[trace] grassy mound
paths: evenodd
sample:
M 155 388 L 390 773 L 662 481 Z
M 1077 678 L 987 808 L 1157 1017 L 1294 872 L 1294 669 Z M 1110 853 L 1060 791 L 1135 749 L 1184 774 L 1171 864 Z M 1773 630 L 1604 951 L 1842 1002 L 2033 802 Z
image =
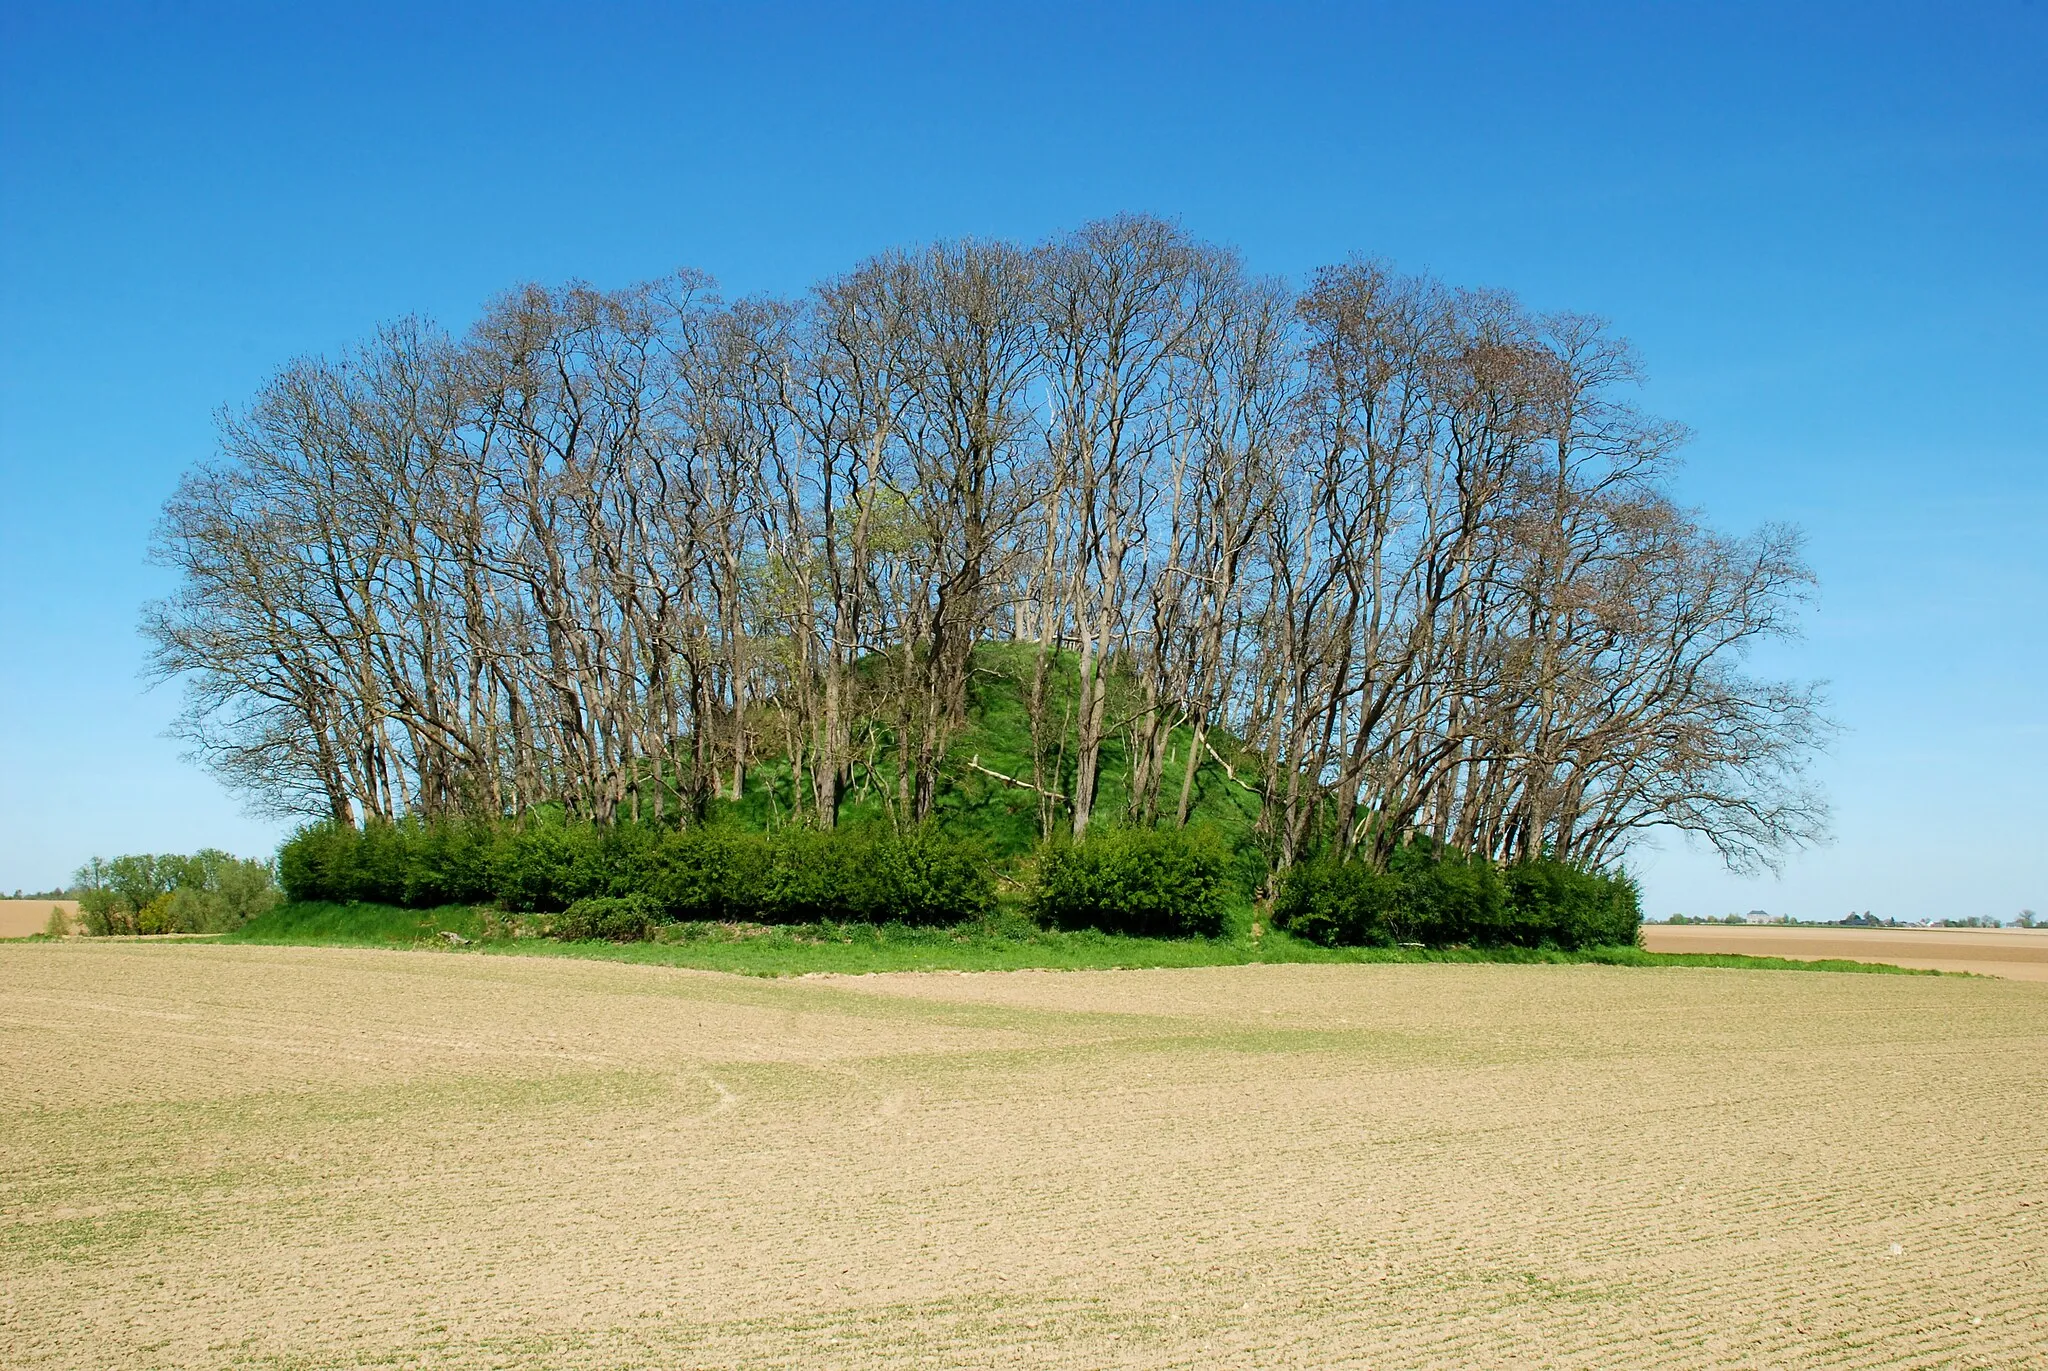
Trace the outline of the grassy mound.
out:
M 1029 643 L 981 643 L 973 649 L 965 725 L 950 739 L 942 781 L 935 796 L 933 820 L 943 833 L 981 843 L 998 859 L 1031 854 L 1040 842 L 1039 795 L 1028 787 L 1033 777 L 1033 747 L 1028 700 L 1038 647 Z M 1189 823 L 1211 829 L 1258 867 L 1260 858 L 1251 832 L 1258 816 L 1258 798 L 1233 779 L 1216 757 L 1226 758 L 1240 777 L 1256 777 L 1259 759 L 1224 729 L 1212 729 L 1199 758 L 1191 791 Z M 757 831 L 776 827 L 810 802 L 797 793 L 786 758 L 771 757 L 751 766 L 743 800 L 716 803 L 718 818 Z M 1113 729 L 1103 742 L 1092 828 L 1107 829 L 1124 822 L 1130 803 L 1131 766 L 1126 737 Z M 893 747 L 885 745 L 875 752 L 872 769 L 863 763 L 839 812 L 842 824 L 888 821 L 887 797 L 898 781 Z M 1077 655 L 1063 650 L 1050 659 L 1046 688 L 1047 714 L 1055 722 L 1072 714 L 1079 695 Z M 1181 777 L 1196 739 L 1185 725 L 1173 730 L 1160 805 L 1169 818 L 1177 807 Z M 1071 793 L 1074 765 L 1071 752 L 1055 745 L 1040 767 L 1045 789 Z M 1113 714 L 1131 712 L 1117 691 L 1133 689 L 1128 682 L 1112 677 Z M 1057 806 L 1056 830 L 1070 822 L 1067 809 Z M 879 671 L 879 661 L 863 667 Z

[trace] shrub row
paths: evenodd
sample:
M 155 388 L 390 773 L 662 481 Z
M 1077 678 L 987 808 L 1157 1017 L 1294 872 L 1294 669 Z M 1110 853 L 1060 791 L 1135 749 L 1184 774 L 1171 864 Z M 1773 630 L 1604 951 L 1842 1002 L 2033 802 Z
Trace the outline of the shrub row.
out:
M 562 938 L 635 941 L 663 921 L 853 922 L 943 925 L 980 917 L 995 907 L 993 884 L 982 849 L 926 828 L 901 835 L 874 824 L 825 832 L 795 828 L 764 835 L 723 826 L 593 825 L 537 817 L 523 822 L 460 821 L 369 826 L 318 824 L 299 832 L 280 853 L 279 878 L 292 900 L 372 903 L 421 908 L 474 903 L 550 915 L 543 927 Z M 1361 862 L 1308 861 L 1287 872 L 1274 905 L 1273 923 L 1323 945 L 1500 945 L 1568 948 L 1635 943 L 1641 921 L 1637 892 L 1629 879 L 1545 859 L 1507 867 L 1418 841 L 1397 851 L 1384 872 Z M 1194 830 L 1117 830 L 1042 851 L 1027 907 L 1041 925 L 1148 937 L 1217 936 L 1224 931 L 1233 857 L 1214 833 Z
M 1330 946 L 1419 944 L 1577 948 L 1636 943 L 1642 921 L 1636 885 L 1626 875 L 1589 871 L 1545 857 L 1501 868 L 1489 861 L 1415 841 L 1397 851 L 1384 872 L 1360 861 L 1315 860 L 1294 866 L 1284 878 L 1273 911 L 1273 923 L 1307 940 Z
M 647 920 L 753 920 L 804 924 L 826 920 L 944 924 L 980 916 L 994 907 L 993 884 L 978 849 L 925 829 L 899 835 L 874 825 L 823 832 L 793 828 L 766 835 L 717 827 L 670 828 L 633 824 L 599 825 L 535 818 L 525 822 L 456 821 L 373 824 L 364 829 L 331 823 L 308 826 L 286 843 L 279 857 L 279 878 L 292 900 L 380 903 L 413 907 L 494 903 L 511 910 L 554 913 L 592 901 L 626 901 Z M 631 921 L 618 905 L 590 905 L 591 918 Z M 613 937 L 612 931 L 580 936 Z
M 373 903 L 419 908 L 472 903 L 556 915 L 545 925 L 562 938 L 633 940 L 664 920 L 950 924 L 986 915 L 995 905 L 993 886 L 981 848 L 926 829 L 899 835 L 877 825 L 822 831 L 793 828 L 766 835 L 718 826 L 671 829 L 654 825 L 591 825 L 537 817 L 524 822 L 467 820 L 351 826 L 326 822 L 303 829 L 285 844 L 279 859 L 280 880 L 292 900 Z M 1222 931 L 1230 856 L 1219 840 L 1207 832 L 1124 830 L 1045 850 L 1030 908 L 1043 924 L 1146 936 L 1214 936 Z

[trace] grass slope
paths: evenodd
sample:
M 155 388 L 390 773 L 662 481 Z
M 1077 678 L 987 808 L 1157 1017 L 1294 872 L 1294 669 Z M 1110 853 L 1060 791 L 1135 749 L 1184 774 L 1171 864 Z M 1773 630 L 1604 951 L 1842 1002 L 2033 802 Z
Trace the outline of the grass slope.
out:
M 469 940 L 467 950 L 503 955 L 552 956 L 703 969 L 760 976 L 924 970 L 1129 969 L 1288 963 L 1448 963 L 1595 964 L 1642 967 L 1675 966 L 1924 975 L 1944 974 L 1844 960 L 1809 961 L 1730 954 L 1663 954 L 1632 947 L 1591 948 L 1575 952 L 1528 949 L 1323 948 L 1268 929 L 1255 939 L 1244 926 L 1219 939 L 1150 939 L 1041 929 L 1011 914 L 956 928 L 853 925 L 786 926 L 681 924 L 667 928 L 661 941 L 631 944 L 575 943 L 504 935 L 488 912 L 460 906 L 424 911 L 365 904 L 283 904 L 220 941 L 239 944 L 412 948 L 453 947 L 439 935 L 449 931 Z
M 222 939 L 227 942 L 270 945 L 408 946 L 436 939 L 442 931 L 453 932 L 466 939 L 479 940 L 487 936 L 481 911 L 464 905 L 422 910 L 366 903 L 285 902 L 259 916 Z
M 951 739 L 933 814 L 943 831 L 984 841 L 995 856 L 1006 859 L 1030 853 L 1040 842 L 1039 796 L 1000 777 L 1029 782 L 1034 774 L 1028 697 L 1038 648 L 1029 643 L 983 643 L 974 648 L 965 724 Z M 1215 827 L 1247 861 L 1241 880 L 1249 889 L 1264 872 L 1251 832 L 1258 815 L 1258 800 L 1204 751 L 1191 788 L 1190 822 Z M 718 817 L 756 830 L 774 827 L 809 805 L 809 796 L 798 796 L 786 758 L 774 755 L 751 766 L 743 800 L 717 802 Z M 1056 744 L 1059 722 L 1071 718 L 1080 687 L 1076 655 L 1062 650 L 1051 661 L 1047 678 L 1047 711 L 1056 735 L 1041 763 L 1047 788 L 1070 794 L 1074 769 L 1072 750 Z M 871 762 L 856 767 L 852 789 L 841 805 L 841 822 L 887 821 L 886 797 L 898 784 L 894 742 L 886 733 Z M 1129 805 L 1131 769 L 1126 736 L 1114 729 L 1103 743 L 1093 828 L 1109 828 L 1125 820 Z M 1174 729 L 1159 804 L 1169 816 L 1175 811 L 1193 737 L 1191 728 Z M 1256 775 L 1259 760 L 1226 731 L 1217 728 L 1208 744 L 1242 775 Z M 1111 678 L 1112 716 L 1131 714 L 1128 680 Z M 1062 831 L 1070 819 L 1063 803 L 1056 808 L 1054 828 Z

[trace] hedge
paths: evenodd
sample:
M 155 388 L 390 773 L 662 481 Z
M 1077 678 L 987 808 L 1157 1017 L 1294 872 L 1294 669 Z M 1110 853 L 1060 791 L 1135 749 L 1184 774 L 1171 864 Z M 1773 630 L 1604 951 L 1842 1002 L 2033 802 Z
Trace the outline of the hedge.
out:
M 984 915 L 995 906 L 993 884 L 979 848 L 923 829 L 900 835 L 876 825 L 823 832 L 792 827 L 767 835 L 717 827 L 668 828 L 654 824 L 591 825 L 542 815 L 519 821 L 462 820 L 368 825 L 315 824 L 288 840 L 279 856 L 279 880 L 293 901 L 369 902 L 415 908 L 487 903 L 518 911 L 556 913 L 588 905 L 576 919 L 554 921 L 564 929 L 582 929 L 584 918 L 610 917 L 622 908 L 590 902 L 631 900 L 651 920 L 754 920 L 781 924 L 830 920 L 948 924 Z M 615 937 L 613 932 L 591 931 L 571 936 Z
M 1030 909 L 1039 922 L 1060 929 L 1091 928 L 1118 934 L 1155 937 L 1218 936 L 1224 928 L 1225 879 L 1232 862 L 1221 841 L 1205 831 L 1125 829 L 1090 836 L 1079 845 L 1054 845 L 1042 851 Z
M 1459 945 L 1577 948 L 1636 943 L 1641 923 L 1639 895 L 1633 882 L 1623 874 L 1592 871 L 1544 857 L 1501 868 L 1486 859 L 1416 841 L 1397 851 L 1384 872 L 1362 861 L 1313 860 L 1296 865 L 1284 877 L 1272 911 L 1275 925 L 1307 940 L 1330 946 L 1418 944 L 1435 947 Z
M 591 897 L 576 901 L 552 921 L 551 935 L 565 940 L 627 942 L 645 940 L 662 913 L 657 904 L 643 893 L 619 897 L 605 896 Z

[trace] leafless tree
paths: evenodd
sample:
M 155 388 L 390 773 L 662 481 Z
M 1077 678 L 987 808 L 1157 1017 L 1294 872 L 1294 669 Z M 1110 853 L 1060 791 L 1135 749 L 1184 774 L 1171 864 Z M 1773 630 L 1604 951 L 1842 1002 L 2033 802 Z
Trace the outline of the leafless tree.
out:
M 557 806 L 599 821 L 702 818 L 716 802 L 761 799 L 827 827 L 858 792 L 907 824 L 930 817 L 944 786 L 974 772 L 1035 792 L 1043 832 L 1080 835 L 1103 821 L 1104 748 L 1124 750 L 1128 824 L 1187 823 L 1211 782 L 1253 802 L 1276 869 L 1317 848 L 1381 861 L 1416 834 L 1508 862 L 1542 853 L 1603 865 L 1660 825 L 1700 834 L 1736 865 L 1767 863 L 1825 829 L 1803 767 L 1829 728 L 1816 690 L 1747 674 L 1750 648 L 1791 632 L 1812 581 L 1789 529 L 1731 538 L 1672 502 L 1667 477 L 1685 431 L 1633 407 L 1640 362 L 1606 324 L 1354 260 L 1323 270 L 1298 294 L 1162 220 L 1122 215 L 1035 246 L 963 241 L 879 255 L 796 300 L 725 301 L 695 272 L 621 290 L 524 287 L 494 300 L 463 339 L 405 320 L 337 358 L 294 361 L 222 427 L 219 456 L 188 474 L 165 508 L 154 551 L 180 580 L 144 617 L 157 673 L 187 683 L 184 732 L 204 760 L 261 804 L 354 822 Z M 1009 640 L 1031 733 L 1029 772 L 1012 776 L 955 752 L 981 647 Z

